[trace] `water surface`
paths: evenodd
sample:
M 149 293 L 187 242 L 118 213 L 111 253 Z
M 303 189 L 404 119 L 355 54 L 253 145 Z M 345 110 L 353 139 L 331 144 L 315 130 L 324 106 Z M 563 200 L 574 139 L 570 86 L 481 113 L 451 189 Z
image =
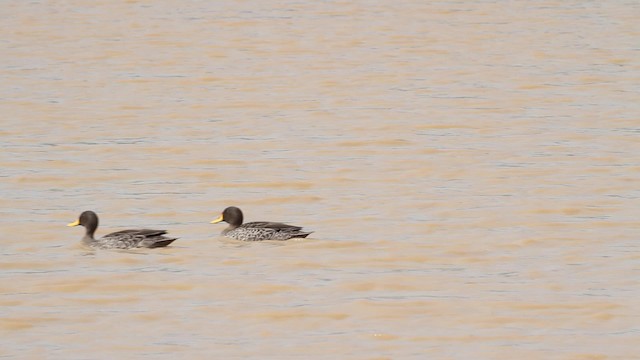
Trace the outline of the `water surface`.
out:
M 25 359 L 184 358 L 266 359 L 632 359 L 640 351 L 638 219 L 640 160 L 640 82 L 638 2 L 543 1 L 534 3 L 442 1 L 270 2 L 240 1 L 4 2 L 1 12 L 0 159 L 0 357 Z M 88 208 L 100 214 L 99 235 L 131 227 L 164 228 L 181 238 L 167 249 L 94 252 L 80 247 L 81 229 L 64 227 Z M 284 221 L 315 231 L 309 239 L 285 242 L 239 243 L 218 236 L 224 226 L 207 224 L 229 204 L 243 208 L 247 220 Z

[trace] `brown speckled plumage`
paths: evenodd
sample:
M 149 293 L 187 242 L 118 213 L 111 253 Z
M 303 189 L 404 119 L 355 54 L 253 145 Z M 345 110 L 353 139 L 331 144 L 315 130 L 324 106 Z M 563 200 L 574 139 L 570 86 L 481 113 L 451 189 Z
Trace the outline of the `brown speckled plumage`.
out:
M 293 238 L 306 238 L 311 232 L 302 231 L 302 227 L 275 222 L 255 222 L 243 223 L 243 215 L 240 209 L 232 206 L 225 209 L 220 217 L 212 222 L 213 223 L 224 221 L 230 225 L 222 231 L 222 235 L 235 239 L 245 241 L 282 240 L 287 240 Z
M 76 222 L 68 224 L 68 226 L 74 226 L 81 225 L 85 227 L 86 232 L 82 240 L 85 244 L 93 248 L 100 249 L 120 249 L 143 248 L 150 248 L 165 247 L 177 239 L 164 236 L 168 231 L 162 230 L 138 229 L 124 230 L 108 234 L 101 238 L 95 240 L 94 234 L 98 226 L 98 219 L 97 214 L 92 211 L 84 211 Z

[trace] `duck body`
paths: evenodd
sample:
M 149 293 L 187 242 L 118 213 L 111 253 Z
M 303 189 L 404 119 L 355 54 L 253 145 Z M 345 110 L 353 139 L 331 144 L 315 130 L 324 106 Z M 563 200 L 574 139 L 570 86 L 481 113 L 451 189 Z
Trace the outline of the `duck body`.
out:
M 84 244 L 90 247 L 98 249 L 118 249 L 149 248 L 166 247 L 178 238 L 164 236 L 168 232 L 164 230 L 136 229 L 124 230 L 108 234 L 98 239 L 94 239 L 94 234 L 98 226 L 98 216 L 92 211 L 85 211 L 80 215 L 79 219 L 75 222 L 68 224 L 68 226 L 74 226 L 81 225 L 85 227 L 86 232 L 82 240 Z
M 165 247 L 167 246 L 177 239 L 164 236 L 168 232 L 164 230 L 138 229 L 130 229 L 111 233 L 98 239 L 87 239 L 84 236 L 83 240 L 88 246 L 96 248 L 107 249 L 120 249 L 143 248 L 150 248 Z
M 222 231 L 222 235 L 228 237 L 238 240 L 245 241 L 282 240 L 287 240 L 293 238 L 305 238 L 313 232 L 302 231 L 302 227 L 276 222 L 267 222 L 263 221 L 243 223 L 243 215 L 240 209 L 236 207 L 228 207 L 223 211 L 222 215 L 210 223 L 217 223 L 223 221 L 229 223 L 229 227 Z

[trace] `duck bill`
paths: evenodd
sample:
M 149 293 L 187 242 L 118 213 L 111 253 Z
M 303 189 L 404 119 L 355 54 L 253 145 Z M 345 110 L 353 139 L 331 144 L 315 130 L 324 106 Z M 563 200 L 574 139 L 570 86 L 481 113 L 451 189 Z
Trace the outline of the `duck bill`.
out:
M 79 220 L 75 220 L 77 221 L 67 224 L 68 227 L 72 227 L 80 225 L 80 224 Z
M 221 214 L 219 217 L 209 223 L 213 224 L 218 223 L 222 221 L 223 221 L 223 217 Z

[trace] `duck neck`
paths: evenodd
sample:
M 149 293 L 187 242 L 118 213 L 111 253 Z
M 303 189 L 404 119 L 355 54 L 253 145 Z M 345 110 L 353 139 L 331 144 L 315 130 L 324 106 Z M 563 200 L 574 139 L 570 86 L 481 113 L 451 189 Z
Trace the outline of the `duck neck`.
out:
M 86 231 L 84 236 L 82 241 L 89 242 L 95 241 L 94 236 L 97 226 L 97 224 L 93 225 L 94 224 L 88 224 L 86 227 Z
M 239 227 L 239 225 L 233 224 L 229 224 L 229 226 L 223 230 L 223 234 L 225 234 Z
M 95 243 L 95 239 L 91 236 L 86 235 L 82 238 L 82 242 L 87 245 L 93 245 L 91 244 Z

